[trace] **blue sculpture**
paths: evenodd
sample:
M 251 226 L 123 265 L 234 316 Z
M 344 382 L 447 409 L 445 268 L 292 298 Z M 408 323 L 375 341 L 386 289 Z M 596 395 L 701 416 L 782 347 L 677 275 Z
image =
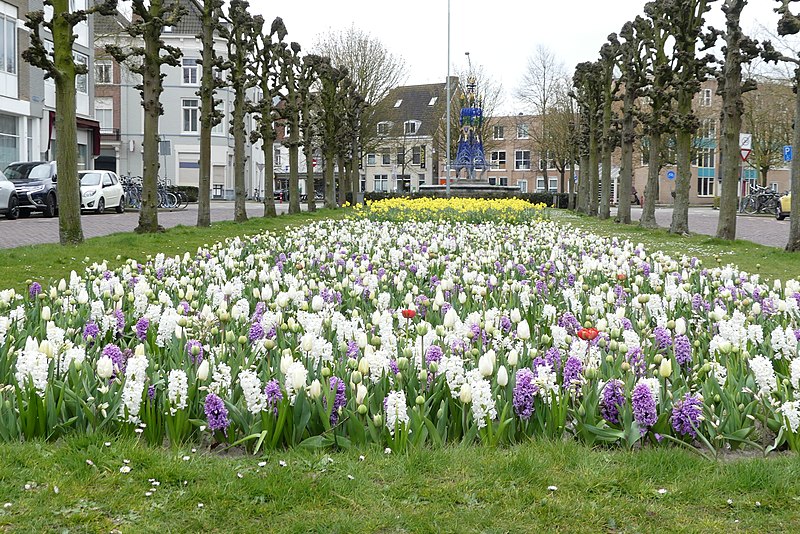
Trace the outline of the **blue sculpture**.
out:
M 462 170 L 466 170 L 466 178 L 474 179 L 477 170 L 482 177 L 488 168 L 485 157 L 480 131 L 483 122 L 482 99 L 477 94 L 477 85 L 475 76 L 469 75 L 465 94 L 461 97 L 460 130 L 457 153 L 454 165 L 456 177 L 460 176 Z

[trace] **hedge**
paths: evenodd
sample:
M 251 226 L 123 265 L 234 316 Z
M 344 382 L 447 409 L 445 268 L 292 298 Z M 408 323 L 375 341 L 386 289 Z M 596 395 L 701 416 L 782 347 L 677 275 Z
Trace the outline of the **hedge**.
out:
M 492 199 L 501 198 L 519 198 L 527 201 L 533 204 L 543 203 L 549 206 L 566 209 L 568 205 L 568 193 L 546 193 L 542 192 L 528 193 L 501 191 L 467 191 L 459 190 L 454 192 L 451 196 Z M 446 191 L 430 190 L 405 193 L 379 192 L 369 192 L 365 193 L 365 201 L 375 201 L 390 198 L 441 198 L 446 197 Z
M 180 185 L 176 186 L 172 186 L 172 189 L 176 191 L 180 191 L 187 195 L 189 202 L 198 202 L 199 192 L 199 188 L 195 186 L 185 186 Z

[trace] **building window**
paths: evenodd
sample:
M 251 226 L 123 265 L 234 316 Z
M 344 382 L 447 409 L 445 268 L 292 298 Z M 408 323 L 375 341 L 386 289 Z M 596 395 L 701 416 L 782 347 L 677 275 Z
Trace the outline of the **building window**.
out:
M 112 97 L 95 97 L 95 118 L 100 123 L 101 133 L 112 131 L 114 127 L 113 114 L 113 101 Z
M 541 192 L 545 191 L 545 179 L 543 176 L 539 176 L 538 178 L 537 176 L 537 192 Z
M 715 171 L 715 148 L 706 147 L 698 149 L 696 159 L 697 166 L 698 196 L 714 196 L 715 192 L 715 184 L 716 180 Z
M 83 94 L 88 94 L 88 74 L 77 74 L 76 77 L 76 91 Z M 80 53 L 74 52 L 74 60 L 77 65 L 88 66 L 88 56 Z
M 490 155 L 491 169 L 506 169 L 506 151 L 492 151 Z
M 279 147 L 274 147 L 273 152 L 273 167 L 279 167 L 282 165 L 281 158 L 281 151 Z
M 366 192 L 366 175 L 362 175 L 364 174 L 360 175 L 360 192 Z
M 4 168 L 9 164 L 19 159 L 18 154 L 19 140 L 17 118 L 9 115 L 0 115 L 0 167 Z
M 388 191 L 388 175 L 382 174 L 384 175 L 374 175 L 374 192 L 384 192 Z
M 489 177 L 488 180 L 490 185 L 497 185 L 497 178 L 495 177 Z
M 95 61 L 95 83 L 101 85 L 107 85 L 113 83 L 113 65 L 111 61 Z
M 518 180 L 518 185 L 521 193 L 527 193 L 528 189 L 527 185 L 527 180 Z
M 428 104 L 428 106 L 434 106 L 437 101 L 438 97 L 436 96 L 435 96 L 431 98 Z
M 412 147 L 412 164 L 415 165 L 420 165 L 421 161 L 421 148 L 418 146 L 414 146 L 416 147 Z
M 502 126 L 494 126 L 493 131 L 493 139 L 498 140 L 503 140 L 504 138 L 504 127 Z
M 518 124 L 517 127 L 517 139 L 529 139 L 529 132 L 528 125 L 526 124 Z
M 396 156 L 396 164 L 399 165 L 403 165 L 406 163 L 405 160 L 405 152 L 403 148 L 402 147 L 397 149 Z
M 182 58 L 183 74 L 183 85 L 198 85 L 198 67 L 196 59 L 188 58 Z
M 515 170 L 530 170 L 531 166 L 530 155 L 530 150 L 516 150 L 515 153 Z
M 391 164 L 391 160 L 390 153 L 386 150 L 384 151 L 383 151 L 381 155 L 382 161 L 382 165 L 389 165 Z
M 550 192 L 557 192 L 558 186 L 558 179 L 555 177 L 550 176 L 549 181 L 549 188 Z
M 504 176 L 503 177 L 499 177 L 499 185 L 502 186 L 508 186 L 508 178 Z
M 0 72 L 11 74 L 16 74 L 17 70 L 17 46 L 16 15 L 8 14 L 17 10 L 8 4 L 3 3 L 3 6 L 7 13 L 0 12 Z
M 551 169 L 556 169 L 556 163 L 551 151 L 547 151 L 546 153 L 540 153 L 539 168 L 540 170 Z
M 712 118 L 707 118 L 702 120 L 700 130 L 700 137 L 707 140 L 712 140 L 716 138 L 716 120 Z
M 712 90 L 710 89 L 703 89 L 701 93 L 701 105 L 705 107 L 707 107 L 711 106 L 712 98 Z
M 195 133 L 199 131 L 198 125 L 199 109 L 199 103 L 197 99 L 182 99 L 183 125 L 182 133 Z
M 404 124 L 404 135 L 416 135 L 419 125 L 419 121 L 411 120 L 413 121 L 406 121 Z
M 376 165 L 376 154 L 372 153 L 374 154 L 367 154 L 367 166 L 372 166 Z
M 389 122 L 383 121 L 384 122 L 379 122 L 377 125 L 377 134 L 380 136 L 384 136 L 388 135 L 389 131 Z
M 418 186 L 422 186 L 426 184 L 426 175 L 421 173 L 419 174 L 418 175 Z

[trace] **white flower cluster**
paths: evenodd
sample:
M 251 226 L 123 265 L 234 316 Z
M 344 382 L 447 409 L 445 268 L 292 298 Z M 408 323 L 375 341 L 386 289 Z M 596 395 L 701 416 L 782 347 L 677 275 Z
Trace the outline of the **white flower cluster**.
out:
M 238 377 L 240 386 L 242 390 L 246 406 L 249 412 L 254 415 L 258 415 L 266 406 L 266 399 L 263 390 L 262 384 L 256 372 L 251 369 L 245 369 L 239 373 Z
M 758 355 L 750 359 L 750 367 L 754 374 L 755 380 L 759 388 L 758 395 L 763 396 L 768 396 L 776 389 L 777 385 L 775 372 L 771 361 L 762 355 Z
M 409 419 L 407 411 L 406 396 L 404 391 L 391 391 L 387 396 L 385 400 L 386 404 L 386 419 L 385 424 L 391 435 L 394 435 L 398 423 L 404 425 L 408 423 Z
M 27 337 L 25 348 L 18 357 L 16 364 L 16 370 L 15 377 L 18 384 L 23 388 L 33 384 L 38 396 L 44 397 L 48 382 L 49 361 L 46 354 L 40 350 L 39 345 L 33 337 Z
M 139 423 L 139 416 L 144 389 L 147 377 L 146 373 L 149 362 L 143 351 L 136 351 L 139 352 L 126 362 L 125 381 L 123 388 L 122 395 L 123 404 L 121 408 L 120 416 L 132 423 Z
M 290 400 L 290 404 L 293 406 L 295 404 L 297 392 L 305 388 L 307 382 L 308 372 L 302 362 L 298 361 L 293 361 L 288 367 L 285 374 L 284 387 Z
M 788 422 L 788 428 L 792 433 L 796 433 L 800 424 L 800 401 L 785 402 L 779 409 L 779 411 L 785 418 L 786 422 Z
M 484 428 L 487 424 L 487 418 L 494 421 L 497 417 L 495 401 L 492 395 L 491 384 L 488 380 L 484 379 L 479 369 L 473 369 L 467 373 L 467 383 L 471 388 L 471 403 L 473 419 L 478 428 Z
M 180 369 L 174 369 L 169 372 L 168 377 L 168 387 L 167 392 L 170 405 L 170 414 L 175 415 L 178 410 L 182 410 L 186 408 L 188 399 L 188 380 L 186 372 Z
M 450 356 L 444 355 L 439 363 L 439 373 L 444 373 L 448 387 L 453 398 L 458 398 L 460 393 L 461 387 L 465 382 L 465 377 L 464 362 L 459 356 L 455 355 Z
M 791 327 L 782 328 L 778 326 L 770 334 L 771 345 L 773 350 L 773 357 L 776 359 L 782 358 L 786 359 L 790 359 L 797 355 L 797 341 Z
M 212 375 L 212 381 L 209 385 L 209 391 L 221 397 L 226 398 L 230 397 L 232 380 L 230 366 L 224 363 L 219 363 L 215 365 Z

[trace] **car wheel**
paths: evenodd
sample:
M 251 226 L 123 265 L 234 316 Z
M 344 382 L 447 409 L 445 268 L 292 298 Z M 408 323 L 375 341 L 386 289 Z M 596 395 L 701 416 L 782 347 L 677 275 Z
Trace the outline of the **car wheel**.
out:
M 126 200 L 124 196 L 121 196 L 119 202 L 118 206 L 116 208 L 116 213 L 120 213 L 118 214 L 124 213 L 125 209 L 125 204 Z
M 780 208 L 776 213 L 776 219 L 779 221 L 783 221 L 786 217 L 786 213 L 781 211 Z
M 56 198 L 54 194 L 48 194 L 45 204 L 45 208 L 43 212 L 43 216 L 50 218 L 55 217 L 57 208 Z
M 96 213 L 98 214 L 102 214 L 104 212 L 105 208 L 105 202 L 103 198 L 101 197 L 98 202 Z
M 18 218 L 20 213 L 17 196 L 11 196 L 9 199 L 8 208 L 6 214 L 6 218 L 10 220 L 14 220 Z

